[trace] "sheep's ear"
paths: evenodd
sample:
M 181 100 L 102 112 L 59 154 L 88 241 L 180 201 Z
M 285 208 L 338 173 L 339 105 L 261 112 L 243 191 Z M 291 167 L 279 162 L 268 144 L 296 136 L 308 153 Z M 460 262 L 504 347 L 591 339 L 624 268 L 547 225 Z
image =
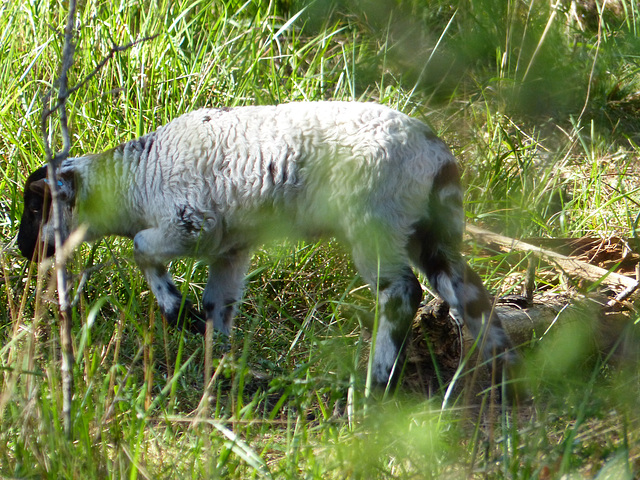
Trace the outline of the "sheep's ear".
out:
M 47 186 L 45 177 L 43 178 L 38 180 L 34 181 L 29 184 L 29 190 L 34 193 L 42 197 L 44 197 Z
M 64 170 L 59 172 L 58 177 L 58 190 L 61 200 L 66 202 L 70 202 L 74 200 L 76 192 L 75 178 L 75 174 L 73 170 Z
M 75 197 L 75 180 L 73 171 L 65 171 L 58 174 L 57 184 L 57 190 L 61 201 L 68 202 L 72 201 Z M 42 197 L 44 197 L 49 194 L 48 178 L 46 177 L 33 181 L 29 183 L 28 188 L 30 191 Z

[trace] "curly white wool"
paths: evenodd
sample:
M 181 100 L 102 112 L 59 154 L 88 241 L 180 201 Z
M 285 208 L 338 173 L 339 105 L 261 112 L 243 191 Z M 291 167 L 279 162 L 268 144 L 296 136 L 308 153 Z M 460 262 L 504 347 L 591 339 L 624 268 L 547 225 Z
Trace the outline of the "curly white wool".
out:
M 185 220 L 182 208 L 188 207 L 187 221 L 193 221 L 191 234 L 200 239 L 220 228 L 234 229 L 261 223 L 267 233 L 273 214 L 261 220 L 252 216 L 254 211 L 286 215 L 292 231 L 312 230 L 316 233 L 339 234 L 341 229 L 347 232 L 364 216 L 383 213 L 392 228 L 405 233 L 416 216 L 423 215 L 433 179 L 443 163 L 455 161 L 442 142 L 437 141 L 424 124 L 396 111 L 377 104 L 340 102 L 300 103 L 273 106 L 236 108 L 227 110 L 201 109 L 182 116 L 152 133 L 113 150 L 112 170 L 96 174 L 96 156 L 68 160 L 61 168 L 76 170 L 83 179 L 81 197 L 91 198 L 99 191 L 107 195 L 106 184 L 114 193 L 127 189 L 128 195 L 109 195 L 121 214 L 114 220 L 118 225 L 131 223 L 130 230 L 175 223 Z M 105 225 L 93 232 L 97 237 L 111 232 L 117 226 Z

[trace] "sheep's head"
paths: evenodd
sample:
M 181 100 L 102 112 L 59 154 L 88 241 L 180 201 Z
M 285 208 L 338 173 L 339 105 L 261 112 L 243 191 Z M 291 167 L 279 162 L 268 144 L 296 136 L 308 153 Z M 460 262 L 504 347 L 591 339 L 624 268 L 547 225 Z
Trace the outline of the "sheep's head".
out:
M 26 180 L 23 194 L 24 202 L 24 209 L 18 234 L 17 242 L 22 255 L 28 259 L 34 259 L 37 251 L 42 252 L 47 258 L 55 254 L 53 226 L 49 221 L 51 217 L 51 194 L 47 180 L 47 166 L 45 165 L 32 173 Z M 60 199 L 65 205 L 65 210 L 70 210 L 69 203 L 73 198 L 73 173 L 62 174 L 59 181 L 60 187 Z M 65 218 L 71 216 L 65 214 Z

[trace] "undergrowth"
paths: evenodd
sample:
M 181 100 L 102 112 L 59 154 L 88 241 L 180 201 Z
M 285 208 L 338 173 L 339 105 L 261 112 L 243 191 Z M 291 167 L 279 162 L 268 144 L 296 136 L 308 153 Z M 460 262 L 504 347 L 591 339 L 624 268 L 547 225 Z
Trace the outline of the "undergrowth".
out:
M 57 75 L 67 3 L 36 0 L 29 2 L 4 2 L 0 7 L 0 177 L 3 288 L 0 297 L 0 477 L 57 478 L 638 478 L 640 467 L 637 363 L 617 357 L 616 363 L 594 351 L 589 320 L 596 315 L 587 303 L 568 307 L 566 326 L 538 333 L 538 343 L 525 353 L 525 379 L 533 400 L 518 407 L 493 402 L 489 391 L 470 399 L 445 385 L 429 398 L 401 387 L 393 395 L 368 395 L 365 387 L 369 336 L 366 326 L 376 301 L 352 269 L 348 253 L 334 242 L 267 245 L 256 253 L 247 279 L 248 287 L 229 346 L 219 342 L 213 391 L 204 399 L 202 338 L 166 327 L 132 258 L 130 242 L 114 238 L 79 247 L 71 262 L 74 302 L 75 390 L 72 440 L 62 432 L 58 329 L 51 266 L 35 267 L 20 257 L 15 244 L 25 177 L 45 159 L 39 127 L 43 96 Z M 194 108 L 326 99 L 379 101 L 426 121 L 446 140 L 463 165 L 468 220 L 513 237 L 637 237 L 640 209 L 638 146 L 640 140 L 639 11 L 635 1 L 433 1 L 288 2 L 162 0 L 155 2 L 84 2 L 80 10 L 72 85 L 85 80 L 68 104 L 73 156 L 104 150 L 151 130 Z M 481 251 L 468 242 L 470 261 L 496 295 L 520 290 L 527 266 L 505 253 Z M 180 288 L 194 300 L 201 298 L 206 269 L 196 261 L 179 261 L 170 266 Z M 538 288 L 557 289 L 558 276 L 548 266 L 535 277 Z M 628 338 L 637 338 L 637 313 L 633 313 Z

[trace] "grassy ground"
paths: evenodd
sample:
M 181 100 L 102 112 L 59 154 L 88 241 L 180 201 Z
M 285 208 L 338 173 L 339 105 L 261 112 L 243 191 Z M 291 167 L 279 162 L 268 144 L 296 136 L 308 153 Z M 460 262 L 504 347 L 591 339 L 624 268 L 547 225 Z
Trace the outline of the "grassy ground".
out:
M 429 399 L 404 389 L 385 399 L 364 397 L 369 334 L 361 326 L 374 301 L 352 269 L 347 253 L 334 243 L 269 245 L 255 254 L 230 351 L 219 350 L 214 391 L 202 402 L 203 339 L 166 328 L 132 259 L 130 243 L 114 238 L 81 247 L 73 259 L 75 364 L 74 441 L 62 434 L 58 334 L 51 274 L 20 259 L 15 243 L 24 178 L 45 158 L 39 128 L 41 99 L 58 72 L 66 3 L 39 0 L 0 4 L 0 180 L 3 288 L 0 292 L 0 478 L 94 478 L 637 478 L 640 474 L 639 365 L 625 358 L 614 363 L 594 353 L 586 325 L 594 310 L 579 304 L 569 309 L 576 321 L 545 336 L 527 354 L 527 381 L 534 400 L 515 409 L 493 404 L 489 395 L 445 397 L 446 385 Z M 510 236 L 580 237 L 618 235 L 635 241 L 640 217 L 639 145 L 640 141 L 640 12 L 634 1 L 559 1 L 552 10 L 547 2 L 487 0 L 421 2 L 417 1 L 328 3 L 166 0 L 157 2 L 83 2 L 79 11 L 77 52 L 70 83 L 83 80 L 114 47 L 154 36 L 118 53 L 69 100 L 73 155 L 103 150 L 148 131 L 193 108 L 322 99 L 359 99 L 383 102 L 426 121 L 446 139 L 463 164 L 469 220 Z M 469 258 L 496 295 L 520 290 L 527 262 L 505 254 Z M 197 262 L 185 261 L 171 265 L 181 289 L 199 299 L 206 274 Z M 538 289 L 561 289 L 557 273 L 547 267 L 536 278 Z M 637 327 L 637 313 L 632 313 L 631 339 Z

